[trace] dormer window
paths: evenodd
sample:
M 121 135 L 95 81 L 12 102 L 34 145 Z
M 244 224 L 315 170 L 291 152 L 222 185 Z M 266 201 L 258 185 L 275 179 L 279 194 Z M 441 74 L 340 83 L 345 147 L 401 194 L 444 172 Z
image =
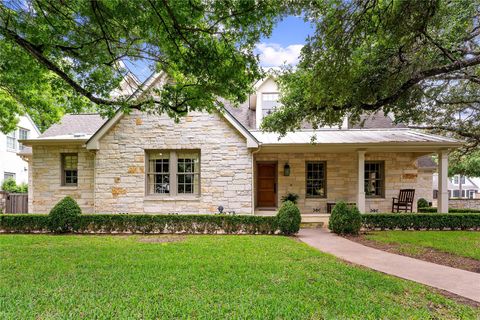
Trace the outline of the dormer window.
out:
M 279 93 L 277 92 L 271 92 L 267 93 L 262 93 L 262 114 L 265 118 L 265 116 L 270 114 L 275 111 L 280 104 L 278 100 L 279 100 Z

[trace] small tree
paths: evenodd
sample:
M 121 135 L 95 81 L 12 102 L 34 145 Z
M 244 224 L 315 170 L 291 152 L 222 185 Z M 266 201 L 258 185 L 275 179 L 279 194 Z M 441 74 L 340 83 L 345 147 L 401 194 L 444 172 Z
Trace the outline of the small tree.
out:
M 12 178 L 8 178 L 3 181 L 1 188 L 4 191 L 14 193 L 27 193 L 28 191 L 28 186 L 26 183 L 22 183 L 17 185 L 15 180 Z
M 348 234 L 357 235 L 360 230 L 362 222 L 362 218 L 360 212 L 356 206 L 350 206 L 343 202 L 338 202 L 335 206 L 330 217 L 329 222 L 329 229 L 338 234 Z
M 78 217 L 81 213 L 81 209 L 75 200 L 69 196 L 66 196 L 54 206 L 51 210 L 49 214 L 49 227 L 50 231 L 57 233 L 62 233 L 71 232 L 74 228 Z
M 1 187 L 3 191 L 10 192 L 16 192 L 17 187 L 16 182 L 13 178 L 8 178 L 4 180 Z
M 300 211 L 296 205 L 291 201 L 285 201 L 277 214 L 278 223 L 280 231 L 285 235 L 291 235 L 296 233 L 300 230 L 301 216 Z

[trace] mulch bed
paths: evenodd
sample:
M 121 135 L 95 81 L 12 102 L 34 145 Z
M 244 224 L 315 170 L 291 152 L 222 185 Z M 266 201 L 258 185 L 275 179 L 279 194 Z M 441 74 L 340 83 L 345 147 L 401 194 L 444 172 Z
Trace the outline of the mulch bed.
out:
M 431 248 L 422 248 L 420 253 L 407 253 L 400 250 L 400 244 L 389 244 L 366 239 L 364 234 L 357 236 L 344 236 L 348 239 L 362 244 L 371 247 L 388 252 L 411 257 L 421 260 L 460 269 L 473 272 L 480 273 L 480 261 L 470 258 L 458 256 L 453 254 L 447 253 Z

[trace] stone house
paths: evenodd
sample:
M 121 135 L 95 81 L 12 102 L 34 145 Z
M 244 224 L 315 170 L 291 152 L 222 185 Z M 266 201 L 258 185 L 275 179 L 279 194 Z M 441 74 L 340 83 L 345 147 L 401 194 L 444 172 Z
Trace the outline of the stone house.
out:
M 241 108 L 226 108 L 223 112 L 211 113 L 191 112 L 177 124 L 166 115 L 153 115 L 135 111 L 125 114 L 119 112 L 107 120 L 96 114 L 68 115 L 37 138 L 21 141 L 33 147 L 29 159 L 31 196 L 29 200 L 29 212 L 47 213 L 56 202 L 67 195 L 74 197 L 85 213 L 145 213 L 214 214 L 222 206 L 227 213 L 273 215 L 287 193 L 299 194 L 298 205 L 306 221 L 328 219 L 328 210 L 332 203 L 342 200 L 356 204 L 362 212 L 390 212 L 392 198 L 397 196 L 400 189 L 412 188 L 417 190 L 416 198 L 432 196 L 431 182 L 421 177 L 432 173 L 423 171 L 417 159 L 435 153 L 439 155 L 440 180 L 447 182 L 448 150 L 458 147 L 459 141 L 394 126 L 389 118 L 390 127 L 354 128 L 345 121 L 341 128 L 303 129 L 279 139 L 278 134 L 260 132 L 259 125 L 263 117 L 278 107 L 278 89 L 273 78 L 266 78 L 255 85 L 256 91 Z M 449 206 L 445 187 L 440 194 L 443 211 Z M 147 80 L 144 89 L 160 84 L 157 76 Z M 372 125 L 375 119 L 367 118 L 364 123 Z M 379 115 L 380 120 L 385 121 L 385 115 Z

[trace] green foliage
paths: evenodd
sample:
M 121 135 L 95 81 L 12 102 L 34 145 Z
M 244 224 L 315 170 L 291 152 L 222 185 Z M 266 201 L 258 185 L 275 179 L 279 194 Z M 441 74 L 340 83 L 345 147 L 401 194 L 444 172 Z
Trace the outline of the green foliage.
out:
M 52 2 L 47 0 L 0 3 L 0 129 L 6 131 L 13 128 L 16 115 L 28 112 L 43 129 L 58 118 L 62 113 L 97 108 L 104 114 L 112 114 L 119 106 L 127 112 L 138 108 L 159 114 L 166 113 L 175 119 L 189 111 L 214 111 L 222 106 L 220 97 L 237 105 L 244 101 L 252 89 L 251 85 L 263 75 L 254 51 L 256 43 L 263 37 L 270 35 L 273 26 L 286 9 L 284 3 L 276 1 L 174 1 L 160 3 L 148 0 L 128 1 L 101 0 L 95 1 L 71 0 L 67 2 Z M 129 73 L 123 61 L 144 64 L 152 70 L 165 72 L 170 80 L 163 88 L 147 90 L 147 94 L 129 100 L 127 95 L 113 97 L 109 95 Z
M 0 217 L 0 230 L 9 233 L 18 233 L 41 232 L 45 232 L 49 231 L 50 224 L 50 220 L 48 215 L 42 214 L 2 214 Z
M 150 215 L 78 214 L 69 214 L 73 211 L 72 202 L 61 207 L 61 217 L 54 218 L 50 215 L 33 214 L 25 215 L 0 215 L 0 230 L 7 232 L 23 232 L 42 231 L 86 233 L 126 233 L 178 233 L 201 234 L 213 234 L 221 232 L 228 234 L 244 233 L 249 234 L 274 234 L 278 229 L 277 219 L 273 217 L 268 217 L 240 215 L 231 216 L 227 215 Z M 66 212 L 67 207 L 71 208 L 70 212 Z M 65 213 L 69 213 L 66 218 Z
M 449 176 L 460 175 L 468 177 L 480 177 L 480 150 L 476 150 L 470 153 L 465 153 L 457 151 L 453 152 L 449 155 Z
M 426 199 L 422 198 L 419 198 L 417 202 L 417 207 L 418 209 L 423 208 L 429 207 L 429 203 Z
M 17 187 L 15 179 L 11 178 L 9 178 L 4 180 L 1 187 L 3 191 L 10 192 L 16 192 Z
M 480 140 L 480 111 L 470 106 L 480 101 L 479 79 L 464 75 L 478 74 L 480 63 L 480 35 L 477 31 L 477 18 L 478 2 L 469 0 L 447 1 L 428 0 L 424 1 L 395 1 L 327 0 L 297 4 L 302 7 L 306 19 L 316 25 L 314 34 L 308 38 L 302 50 L 299 64 L 295 67 L 287 67 L 279 77 L 283 107 L 265 118 L 262 125 L 265 130 L 283 133 L 296 130 L 306 121 L 315 128 L 326 125 L 340 125 L 346 115 L 352 123 L 360 123 L 361 116 L 382 110 L 385 114 L 393 113 L 397 122 L 418 124 L 441 133 L 450 131 L 466 139 L 471 145 L 476 146 Z
M 356 206 L 347 205 L 345 202 L 341 201 L 336 204 L 333 209 L 331 215 L 329 219 L 329 229 L 338 234 L 350 234 L 357 235 L 360 230 L 362 222 L 362 218 L 360 212 Z
M 51 210 L 49 214 L 49 230 L 53 232 L 60 233 L 70 232 L 75 230 L 78 219 L 81 215 L 81 210 L 77 203 L 74 199 L 69 196 L 67 196 L 59 201 Z
M 15 179 L 11 178 L 7 178 L 9 179 L 5 179 L 2 183 L 1 189 L 4 191 L 12 193 L 27 193 L 28 191 L 28 184 L 24 183 L 18 184 L 17 186 Z
M 453 208 L 449 208 L 449 213 L 480 213 L 480 210 L 476 209 L 465 209 Z M 423 213 L 435 213 L 437 212 L 437 208 L 433 207 L 419 207 L 418 210 L 418 212 Z
M 281 232 L 285 235 L 291 235 L 295 234 L 299 231 L 301 222 L 301 216 L 300 211 L 293 201 L 285 201 L 282 205 L 278 212 L 276 217 L 278 221 L 278 226 Z
M 362 216 L 364 228 L 371 230 L 393 230 L 397 229 L 406 230 L 442 230 L 446 229 L 453 230 L 467 230 L 472 229 L 476 230 L 480 229 L 480 214 L 476 213 L 453 213 L 449 214 L 437 213 L 417 213 L 399 214 L 363 214 Z
M 283 203 L 287 201 L 291 201 L 292 202 L 296 205 L 299 198 L 299 195 L 294 193 L 287 193 L 286 195 L 281 198 L 282 202 Z

